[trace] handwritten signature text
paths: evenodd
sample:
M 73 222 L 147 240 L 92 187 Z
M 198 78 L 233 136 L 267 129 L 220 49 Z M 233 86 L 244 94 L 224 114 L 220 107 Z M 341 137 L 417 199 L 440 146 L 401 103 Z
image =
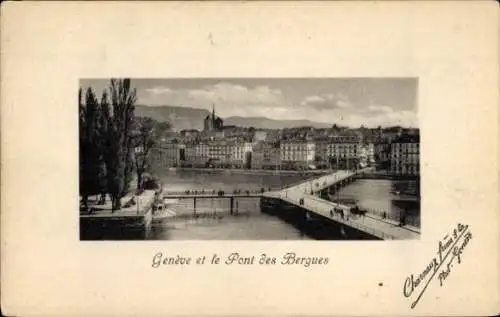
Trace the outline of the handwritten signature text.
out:
M 417 274 L 412 274 L 405 279 L 403 290 L 404 297 L 410 297 L 415 293 L 417 296 L 411 305 L 412 310 L 416 306 L 430 283 L 437 274 L 441 288 L 443 286 L 445 281 L 450 275 L 453 269 L 453 265 L 457 263 L 462 264 L 462 255 L 472 236 L 468 225 L 459 224 L 453 229 L 451 233 L 445 236 L 439 241 L 436 255 L 428 263 L 422 271 Z

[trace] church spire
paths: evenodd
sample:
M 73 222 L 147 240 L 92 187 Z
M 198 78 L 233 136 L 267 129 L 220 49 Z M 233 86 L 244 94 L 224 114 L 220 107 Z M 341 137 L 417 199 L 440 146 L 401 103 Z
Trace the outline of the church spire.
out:
M 212 106 L 212 120 L 215 120 L 215 108 L 213 103 Z

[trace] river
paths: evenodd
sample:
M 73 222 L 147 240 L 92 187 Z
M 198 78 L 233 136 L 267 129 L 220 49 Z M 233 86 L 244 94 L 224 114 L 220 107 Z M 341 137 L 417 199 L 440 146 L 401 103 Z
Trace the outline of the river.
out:
M 259 198 L 239 198 L 235 200 L 234 215 L 229 214 L 230 207 L 229 199 L 197 199 L 196 210 L 192 199 L 180 199 L 167 207 L 179 216 L 172 218 L 153 221 L 152 229 L 146 234 L 146 239 L 155 240 L 303 240 L 311 239 L 292 226 L 277 218 L 260 212 Z M 159 176 L 162 183 L 166 185 L 166 190 L 174 192 L 223 190 L 230 193 L 235 190 L 247 191 L 257 191 L 263 188 L 276 188 L 292 184 L 312 176 L 296 174 L 265 174 L 239 173 L 224 171 L 215 171 L 211 172 L 186 170 L 163 171 Z M 338 194 L 343 197 L 352 197 L 366 208 L 377 209 L 385 209 L 393 213 L 400 212 L 390 200 L 394 198 L 392 192 L 395 187 L 401 187 L 401 181 L 381 180 L 359 180 L 343 188 Z
M 398 220 L 401 213 L 406 213 L 407 223 L 420 228 L 420 200 L 417 190 L 417 181 L 413 180 L 398 180 L 376 179 L 360 179 L 340 189 L 337 194 L 333 195 L 336 198 L 348 200 L 354 200 L 357 205 L 362 209 L 367 209 L 378 214 L 382 214 L 386 212 L 388 217 Z

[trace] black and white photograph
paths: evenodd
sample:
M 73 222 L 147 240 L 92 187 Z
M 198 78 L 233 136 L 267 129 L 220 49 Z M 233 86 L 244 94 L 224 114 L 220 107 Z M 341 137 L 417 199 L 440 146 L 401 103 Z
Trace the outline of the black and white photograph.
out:
M 81 79 L 78 94 L 79 108 L 79 168 L 80 240 L 403 240 L 420 239 L 420 134 L 418 122 L 418 78 L 162 78 Z
M 208 1 L 195 3 L 179 1 L 4 1 L 1 10 L 1 93 L 1 258 L 1 316 L 185 316 L 196 317 L 219 316 L 496 316 L 499 310 L 499 198 L 499 80 L 499 6 L 491 1 Z

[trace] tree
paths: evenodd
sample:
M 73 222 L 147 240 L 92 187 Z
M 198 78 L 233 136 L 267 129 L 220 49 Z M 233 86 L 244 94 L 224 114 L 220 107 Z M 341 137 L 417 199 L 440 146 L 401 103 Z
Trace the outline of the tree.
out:
M 158 138 L 164 138 L 166 134 L 166 132 L 170 131 L 172 128 L 172 124 L 169 122 L 158 122 L 156 131 L 158 132 L 157 135 Z M 196 137 L 199 141 L 200 137 L 197 133 Z
M 106 164 L 107 188 L 112 200 L 112 212 L 121 209 L 121 199 L 128 191 L 133 171 L 133 145 L 132 130 L 134 119 L 134 111 L 136 99 L 136 90 L 131 88 L 130 79 L 111 79 L 109 90 L 110 90 L 111 105 L 108 105 L 107 94 L 103 92 L 103 97 L 101 101 L 102 112 L 106 123 L 106 128 L 103 129 L 105 142 L 105 149 L 104 156 Z
M 101 112 L 98 101 L 91 87 L 86 90 L 85 97 L 85 104 L 82 103 L 82 88 L 79 89 L 79 131 L 80 135 L 79 140 L 79 152 L 80 193 L 84 207 L 88 207 L 88 199 L 89 195 L 95 194 L 100 192 L 100 177 L 102 177 L 100 170 L 103 160 L 100 142 L 100 137 L 98 131 Z
M 99 168 L 99 186 L 100 198 L 98 204 L 102 205 L 106 203 L 106 194 L 108 191 L 108 180 L 106 160 L 106 153 L 108 145 L 107 138 L 109 122 L 108 123 L 109 113 L 109 106 L 107 94 L 106 90 L 104 90 L 101 97 L 100 107 L 100 111 L 98 133 L 100 142 L 99 143 L 101 158 Z
M 146 172 L 148 164 L 148 159 L 151 149 L 158 144 L 166 131 L 170 129 L 170 124 L 166 122 L 159 123 L 150 117 L 139 117 L 135 119 L 134 134 L 134 158 L 137 181 L 137 187 L 139 190 L 143 188 L 143 183 L 142 176 L 144 172 Z
M 82 94 L 83 96 L 82 88 L 79 88 L 78 94 L 79 128 L 79 190 L 81 197 L 81 204 L 83 204 L 85 208 L 87 208 L 88 198 L 85 194 L 85 182 L 84 178 L 85 168 L 84 152 L 86 139 L 87 139 L 86 133 L 85 118 L 86 113 L 83 101 L 82 100 Z
M 133 135 L 134 157 L 135 169 L 137 181 L 137 189 L 141 191 L 143 180 L 143 174 L 146 170 L 147 160 L 150 150 L 154 146 L 155 142 L 153 135 L 155 131 L 155 122 L 152 118 L 146 117 L 138 117 L 140 118 L 135 118 Z

